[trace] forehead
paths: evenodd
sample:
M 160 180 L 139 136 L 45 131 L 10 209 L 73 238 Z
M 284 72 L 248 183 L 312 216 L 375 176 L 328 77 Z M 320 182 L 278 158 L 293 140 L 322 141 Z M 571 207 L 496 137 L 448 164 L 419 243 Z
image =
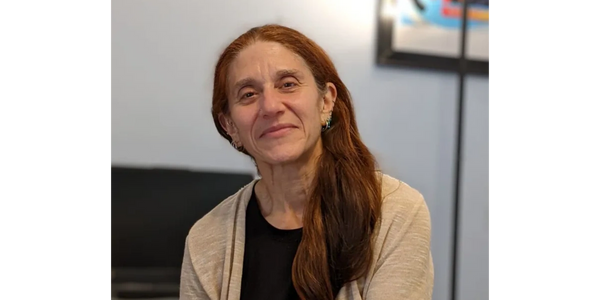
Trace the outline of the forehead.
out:
M 279 43 L 271 42 L 257 41 L 240 52 L 230 65 L 229 72 L 229 82 L 231 83 L 246 77 L 263 77 L 273 76 L 277 71 L 285 69 L 295 69 L 305 73 L 310 71 L 304 60 L 299 56 Z

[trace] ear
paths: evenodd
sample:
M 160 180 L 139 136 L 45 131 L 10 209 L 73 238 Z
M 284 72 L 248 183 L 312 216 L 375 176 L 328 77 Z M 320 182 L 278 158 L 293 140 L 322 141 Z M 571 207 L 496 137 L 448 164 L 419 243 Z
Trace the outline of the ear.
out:
M 220 125 L 227 133 L 232 139 L 236 145 L 239 143 L 238 133 L 237 128 L 231 119 L 231 118 L 221 113 L 218 117 Z
M 322 99 L 321 116 L 321 125 L 323 126 L 326 124 L 327 120 L 332 112 L 337 98 L 337 90 L 334 84 L 330 82 L 326 82 L 326 89 Z

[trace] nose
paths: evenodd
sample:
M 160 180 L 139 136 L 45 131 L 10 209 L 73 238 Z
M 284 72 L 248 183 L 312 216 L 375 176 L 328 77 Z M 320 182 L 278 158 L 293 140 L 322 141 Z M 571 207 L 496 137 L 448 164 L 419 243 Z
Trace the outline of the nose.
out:
M 278 94 L 276 89 L 271 87 L 272 88 L 266 88 L 263 92 L 263 96 L 260 102 L 260 113 L 261 117 L 265 118 L 269 118 L 274 117 L 284 112 L 285 107 L 279 94 Z

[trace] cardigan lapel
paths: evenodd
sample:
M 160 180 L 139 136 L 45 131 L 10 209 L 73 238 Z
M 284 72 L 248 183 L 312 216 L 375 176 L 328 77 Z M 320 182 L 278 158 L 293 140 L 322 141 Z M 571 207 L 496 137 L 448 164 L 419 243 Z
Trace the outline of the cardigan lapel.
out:
M 238 195 L 239 199 L 235 208 L 234 220 L 230 225 L 228 235 L 230 243 L 227 248 L 226 259 L 224 267 L 228 274 L 224 274 L 221 300 L 239 300 L 241 291 L 241 283 L 243 268 L 243 263 L 245 243 L 245 234 L 246 212 L 247 206 L 252 194 L 254 185 L 259 179 L 254 179 L 251 183 L 247 184 Z

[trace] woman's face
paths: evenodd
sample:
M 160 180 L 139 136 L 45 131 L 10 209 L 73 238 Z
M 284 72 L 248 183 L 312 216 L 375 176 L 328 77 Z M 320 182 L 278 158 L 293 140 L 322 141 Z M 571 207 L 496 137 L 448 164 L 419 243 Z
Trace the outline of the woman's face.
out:
M 320 141 L 321 129 L 333 108 L 336 95 L 335 85 L 327 83 L 324 91 L 319 91 L 312 73 L 302 58 L 278 43 L 258 41 L 241 51 L 231 65 L 228 74 L 228 86 L 229 116 L 220 115 L 220 122 L 237 146 L 243 146 L 255 160 L 271 164 L 278 164 L 293 162 L 312 149 Z

